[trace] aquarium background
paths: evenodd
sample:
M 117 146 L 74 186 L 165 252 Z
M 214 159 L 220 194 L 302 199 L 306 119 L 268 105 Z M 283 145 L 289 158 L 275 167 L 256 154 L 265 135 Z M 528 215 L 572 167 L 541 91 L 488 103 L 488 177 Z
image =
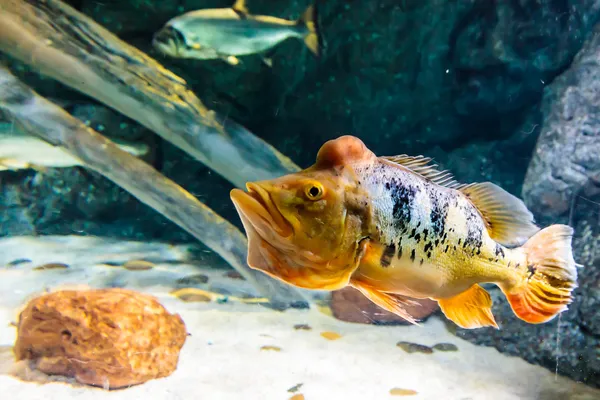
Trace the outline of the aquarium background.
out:
M 230 1 L 205 1 L 81 0 L 67 2 L 122 38 L 142 50 L 187 81 L 206 106 L 244 126 L 304 168 L 310 165 L 323 142 L 344 134 L 358 135 L 377 155 L 411 154 L 429 156 L 463 182 L 491 181 L 524 199 L 540 224 L 567 223 L 576 228 L 575 259 L 583 265 L 575 302 L 556 324 L 529 325 L 515 318 L 498 289 L 491 289 L 495 316 L 503 329 L 456 330 L 455 334 L 475 343 L 492 347 L 600 388 L 600 117 L 600 1 L 586 0 L 510 1 L 446 0 L 318 1 L 320 25 L 326 46 L 320 60 L 308 52 L 301 41 L 288 40 L 272 50 L 273 68 L 267 67 L 258 56 L 244 57 L 242 65 L 234 67 L 218 61 L 175 60 L 161 56 L 151 46 L 152 35 L 170 18 L 192 9 L 231 6 Z M 54 169 L 40 177 L 37 171 L 2 172 L 0 179 L 1 236 L 64 234 L 90 235 L 180 243 L 197 242 L 190 235 L 100 175 L 84 168 Z M 43 96 L 51 99 L 96 130 L 111 137 L 145 141 L 153 147 L 147 161 L 241 229 L 241 224 L 229 197 L 230 183 L 158 136 L 124 116 L 4 55 L 11 70 Z M 304 1 L 280 1 L 248 0 L 250 12 L 294 19 L 311 3 Z

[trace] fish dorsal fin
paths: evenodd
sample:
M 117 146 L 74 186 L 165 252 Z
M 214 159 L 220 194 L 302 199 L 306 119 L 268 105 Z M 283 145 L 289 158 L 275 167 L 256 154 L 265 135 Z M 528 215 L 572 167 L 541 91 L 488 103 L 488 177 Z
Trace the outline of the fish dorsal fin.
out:
M 453 175 L 449 171 L 437 169 L 438 165 L 436 164 L 432 164 L 432 159 L 424 156 L 410 156 L 403 154 L 404 155 L 390 156 L 382 156 L 381 158 L 395 164 L 401 165 L 435 184 L 454 189 L 458 189 L 465 185 L 460 183 L 455 180 Z
M 317 155 L 316 165 L 324 167 L 340 166 L 344 165 L 372 161 L 376 159 L 375 154 L 369 150 L 359 138 L 349 135 L 345 135 L 329 141 L 322 145 Z
M 246 0 L 236 0 L 232 8 L 238 15 L 241 19 L 245 19 L 248 16 L 249 12 L 246 6 L 245 1 Z
M 535 223 L 533 214 L 529 211 L 523 201 L 496 185 L 490 182 L 484 182 L 465 185 L 458 189 L 468 197 L 471 202 L 479 211 L 485 220 L 487 228 L 491 238 L 502 245 L 509 246 L 519 246 L 541 229 Z

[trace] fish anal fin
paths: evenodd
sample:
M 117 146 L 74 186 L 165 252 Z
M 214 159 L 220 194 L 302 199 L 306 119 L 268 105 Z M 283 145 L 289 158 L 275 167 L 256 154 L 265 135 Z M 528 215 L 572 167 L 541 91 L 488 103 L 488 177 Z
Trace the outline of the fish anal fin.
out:
M 417 320 L 408 313 L 405 307 L 419 305 L 419 303 L 407 297 L 392 293 L 378 291 L 370 286 L 359 281 L 351 280 L 349 284 L 353 287 L 358 290 L 366 297 L 375 304 L 388 311 L 399 316 L 412 324 L 418 325 Z
M 465 329 L 472 329 L 491 326 L 499 329 L 491 310 L 492 302 L 491 297 L 488 292 L 479 285 L 475 284 L 465 291 L 451 298 L 439 299 L 435 299 L 438 303 L 445 316 L 459 326 Z
M 245 3 L 245 0 L 236 0 L 232 7 L 231 8 L 239 15 L 241 19 L 245 19 L 248 16 L 249 12 Z
M 527 208 L 523 201 L 496 185 L 490 182 L 468 184 L 459 189 L 473 204 L 479 211 L 484 218 L 490 237 L 497 242 L 506 246 L 517 246 L 521 245 L 541 229 L 535 223 L 533 214 Z
M 432 163 L 432 158 L 421 156 L 410 156 L 402 154 L 404 155 L 390 156 L 385 156 L 379 157 L 392 165 L 395 164 L 408 169 L 412 172 L 438 185 L 454 189 L 458 189 L 465 185 L 457 182 L 452 174 L 449 171 L 437 169 L 438 165 Z

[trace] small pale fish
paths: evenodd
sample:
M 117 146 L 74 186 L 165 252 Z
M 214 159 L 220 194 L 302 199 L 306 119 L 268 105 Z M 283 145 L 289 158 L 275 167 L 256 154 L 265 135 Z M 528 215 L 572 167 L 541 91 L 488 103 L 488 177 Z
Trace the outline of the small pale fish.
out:
M 0 171 L 10 170 L 13 171 L 25 169 L 32 169 L 41 172 L 46 172 L 48 168 L 63 168 L 83 165 L 81 161 L 62 148 L 51 144 L 37 137 L 28 134 L 11 123 L 0 122 Z M 117 139 L 110 139 L 123 150 L 135 156 L 143 156 L 149 152 L 149 146 L 144 143 L 132 143 Z
M 247 191 L 232 189 L 231 198 L 241 219 L 248 238 L 248 266 L 290 284 L 307 289 L 336 290 L 349 286 L 356 288 L 374 303 L 414 324 L 418 322 L 406 309 L 418 299 L 428 298 L 437 301 L 445 316 L 462 328 L 498 327 L 492 312 L 492 298 L 480 284 L 493 283 L 501 289 L 517 317 L 531 324 L 545 323 L 567 309 L 573 298 L 572 292 L 577 286 L 578 265 L 574 261 L 571 246 L 573 230 L 570 226 L 558 224 L 541 229 L 535 224 L 533 216 L 521 200 L 490 182 L 459 184 L 449 172 L 437 169 L 430 159 L 422 156 L 377 156 L 357 137 L 343 136 L 323 144 L 312 167 L 274 179 L 247 183 Z
M 289 38 L 301 38 L 311 52 L 319 57 L 321 50 L 321 40 L 317 20 L 316 8 L 312 5 L 308 7 L 298 21 L 291 21 L 271 16 L 255 15 L 249 13 L 244 0 L 237 0 L 231 8 L 203 9 L 188 12 L 170 20 L 154 35 L 152 43 L 155 48 L 164 55 L 176 58 L 205 60 L 210 59 L 220 59 L 231 65 L 237 65 L 241 61 L 236 57 L 254 54 L 259 54 L 267 66 L 272 66 L 272 60 L 265 56 L 265 52 Z

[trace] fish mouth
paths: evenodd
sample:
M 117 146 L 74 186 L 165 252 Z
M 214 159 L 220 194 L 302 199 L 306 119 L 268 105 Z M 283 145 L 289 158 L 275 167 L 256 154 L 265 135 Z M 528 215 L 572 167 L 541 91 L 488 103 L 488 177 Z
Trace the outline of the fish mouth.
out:
M 286 258 L 284 254 L 294 250 L 290 240 L 293 233 L 292 227 L 285 219 L 272 200 L 267 190 L 257 183 L 247 183 L 248 192 L 238 189 L 233 189 L 230 194 L 231 199 L 240 217 L 245 230 L 248 241 L 248 255 L 247 262 L 251 268 L 273 273 L 282 266 L 282 261 Z
M 273 231 L 281 238 L 287 238 L 291 236 L 293 232 L 291 226 L 286 220 L 275 204 L 267 190 L 259 184 L 255 183 L 247 183 L 247 192 L 237 189 L 232 190 L 231 197 L 239 213 L 244 215 L 255 228 L 262 228 L 261 231 L 267 228 Z
M 165 55 L 178 55 L 178 44 L 180 45 L 185 43 L 185 39 L 181 33 L 175 29 L 171 27 L 167 27 L 162 29 L 155 33 L 153 37 L 152 42 L 153 47 Z

